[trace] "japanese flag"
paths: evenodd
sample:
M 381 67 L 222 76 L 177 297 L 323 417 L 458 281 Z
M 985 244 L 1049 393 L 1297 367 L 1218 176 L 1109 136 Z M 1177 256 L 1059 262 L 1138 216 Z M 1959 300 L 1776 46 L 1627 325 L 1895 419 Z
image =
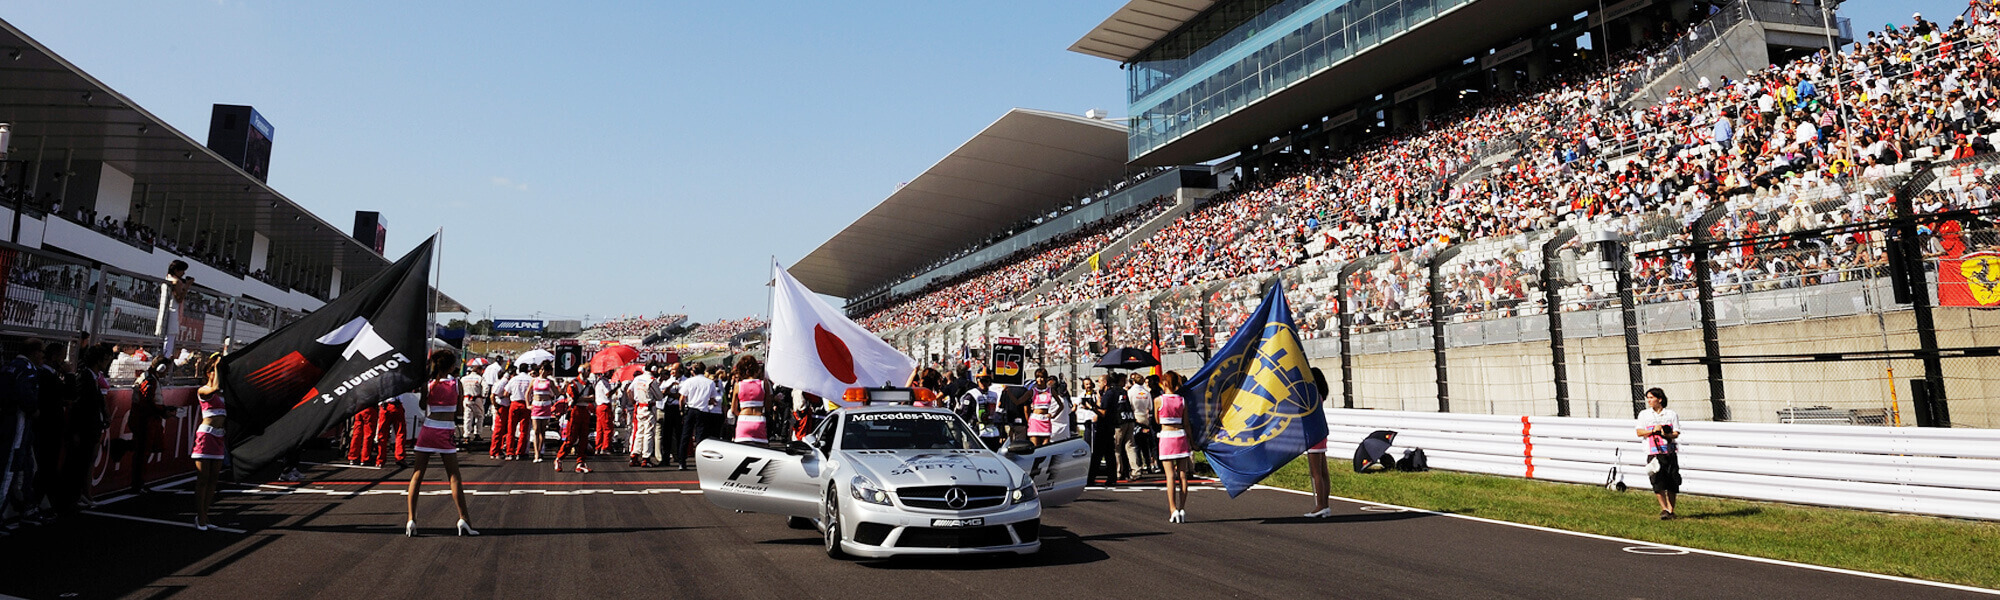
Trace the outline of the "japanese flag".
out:
M 904 386 L 916 364 L 913 360 L 825 303 L 785 271 L 774 264 L 774 293 L 767 374 L 774 383 L 838 401 L 849 387 Z

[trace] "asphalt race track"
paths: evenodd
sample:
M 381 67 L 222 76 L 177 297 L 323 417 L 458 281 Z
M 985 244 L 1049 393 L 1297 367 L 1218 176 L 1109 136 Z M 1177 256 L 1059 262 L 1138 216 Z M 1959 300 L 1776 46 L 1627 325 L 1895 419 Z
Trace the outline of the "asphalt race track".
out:
M 247 532 L 194 531 L 189 486 L 119 501 L 57 524 L 19 529 L 0 541 L 0 594 L 29 598 L 379 598 L 925 598 L 1124 597 L 1417 598 L 1991 598 L 1977 592 L 1734 558 L 1656 549 L 1665 555 L 1638 554 L 1624 542 L 1336 501 L 1334 519 L 1296 518 L 1311 507 L 1308 497 L 1277 490 L 1253 490 L 1234 500 L 1214 488 L 1193 492 L 1187 525 L 1168 524 L 1164 495 L 1155 485 L 1095 490 L 1044 517 L 1044 547 L 1040 555 L 837 561 L 823 557 L 817 532 L 787 529 L 780 517 L 717 509 L 700 496 L 691 471 L 631 468 L 606 460 L 595 474 L 551 473 L 549 463 L 499 462 L 465 453 L 473 523 L 484 537 L 452 537 L 453 513 L 448 496 L 423 497 L 420 538 L 402 536 L 405 470 L 314 466 L 304 484 L 229 486 L 218 504 L 216 523 Z M 435 464 L 427 490 L 443 490 Z

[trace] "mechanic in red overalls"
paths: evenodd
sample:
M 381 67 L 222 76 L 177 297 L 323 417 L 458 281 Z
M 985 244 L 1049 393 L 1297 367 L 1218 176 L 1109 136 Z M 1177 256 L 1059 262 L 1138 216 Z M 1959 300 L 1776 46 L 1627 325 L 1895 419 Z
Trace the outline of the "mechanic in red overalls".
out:
M 406 414 L 401 394 L 382 401 L 379 405 L 376 446 L 378 454 L 374 458 L 374 464 L 378 466 L 389 458 L 390 448 L 394 449 L 394 460 L 400 464 L 407 459 L 405 439 Z
M 562 471 L 561 462 L 565 455 L 572 455 L 576 457 L 575 473 L 588 473 L 592 471 L 585 464 L 586 457 L 590 452 L 591 442 L 590 438 L 595 419 L 592 387 L 581 374 L 566 383 L 562 389 L 563 400 L 558 404 L 559 414 L 566 415 L 566 422 L 562 430 L 563 440 L 558 449 L 554 467 L 556 472 Z
M 358 466 L 367 464 L 376 460 L 378 453 L 375 446 L 376 432 L 379 423 L 380 411 L 377 405 L 369 404 L 364 406 L 351 417 L 351 434 L 349 438 L 347 457 L 350 464 Z

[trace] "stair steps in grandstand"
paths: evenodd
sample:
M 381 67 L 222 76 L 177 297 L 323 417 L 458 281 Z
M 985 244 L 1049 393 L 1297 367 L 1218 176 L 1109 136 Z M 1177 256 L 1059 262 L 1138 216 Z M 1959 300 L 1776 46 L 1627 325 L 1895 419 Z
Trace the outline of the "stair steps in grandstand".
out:
M 1481 178 L 1514 160 L 1521 152 L 1517 150 L 1506 150 L 1485 157 L 1479 162 L 1450 179 L 1450 186 L 1457 186 Z
M 1632 84 L 1632 92 L 1621 102 L 1628 108 L 1642 108 L 1654 104 L 1676 88 L 1694 89 L 1704 77 L 1718 85 L 1723 78 L 1740 79 L 1749 71 L 1764 69 L 1771 66 L 1771 45 L 1818 47 L 1828 32 L 1815 7 L 1773 0 L 1738 0 L 1722 7 L 1716 14 L 1694 28 L 1694 34 L 1660 52 L 1664 60 Z
M 1206 198 L 1188 198 L 1180 201 L 1162 213 L 1144 222 L 1137 224 L 1130 232 L 1099 250 L 1100 262 L 1107 263 L 1124 251 L 1137 241 L 1145 239 L 1190 210 L 1205 203 Z M 1090 267 L 1088 261 L 1084 261 L 1059 275 L 1041 283 L 1019 296 L 1016 300 L 1034 298 L 1089 273 Z

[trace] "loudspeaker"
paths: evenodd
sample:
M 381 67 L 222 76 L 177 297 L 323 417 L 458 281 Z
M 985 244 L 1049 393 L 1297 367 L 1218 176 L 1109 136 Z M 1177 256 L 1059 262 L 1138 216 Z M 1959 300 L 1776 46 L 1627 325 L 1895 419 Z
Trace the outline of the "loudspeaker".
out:
M 274 134 L 274 128 L 250 106 L 215 104 L 212 108 L 210 129 L 206 146 L 260 181 L 266 181 Z
M 1197 335 L 1190 333 L 1182 334 L 1183 347 L 1187 349 L 1192 349 L 1197 347 Z
M 1088 343 L 1089 354 L 1098 355 L 1103 352 L 1102 343 L 1097 341 L 1092 341 Z
M 1110 319 L 1110 309 L 1105 306 L 1097 306 L 1094 310 L 1095 317 L 1100 321 L 1104 321 Z

